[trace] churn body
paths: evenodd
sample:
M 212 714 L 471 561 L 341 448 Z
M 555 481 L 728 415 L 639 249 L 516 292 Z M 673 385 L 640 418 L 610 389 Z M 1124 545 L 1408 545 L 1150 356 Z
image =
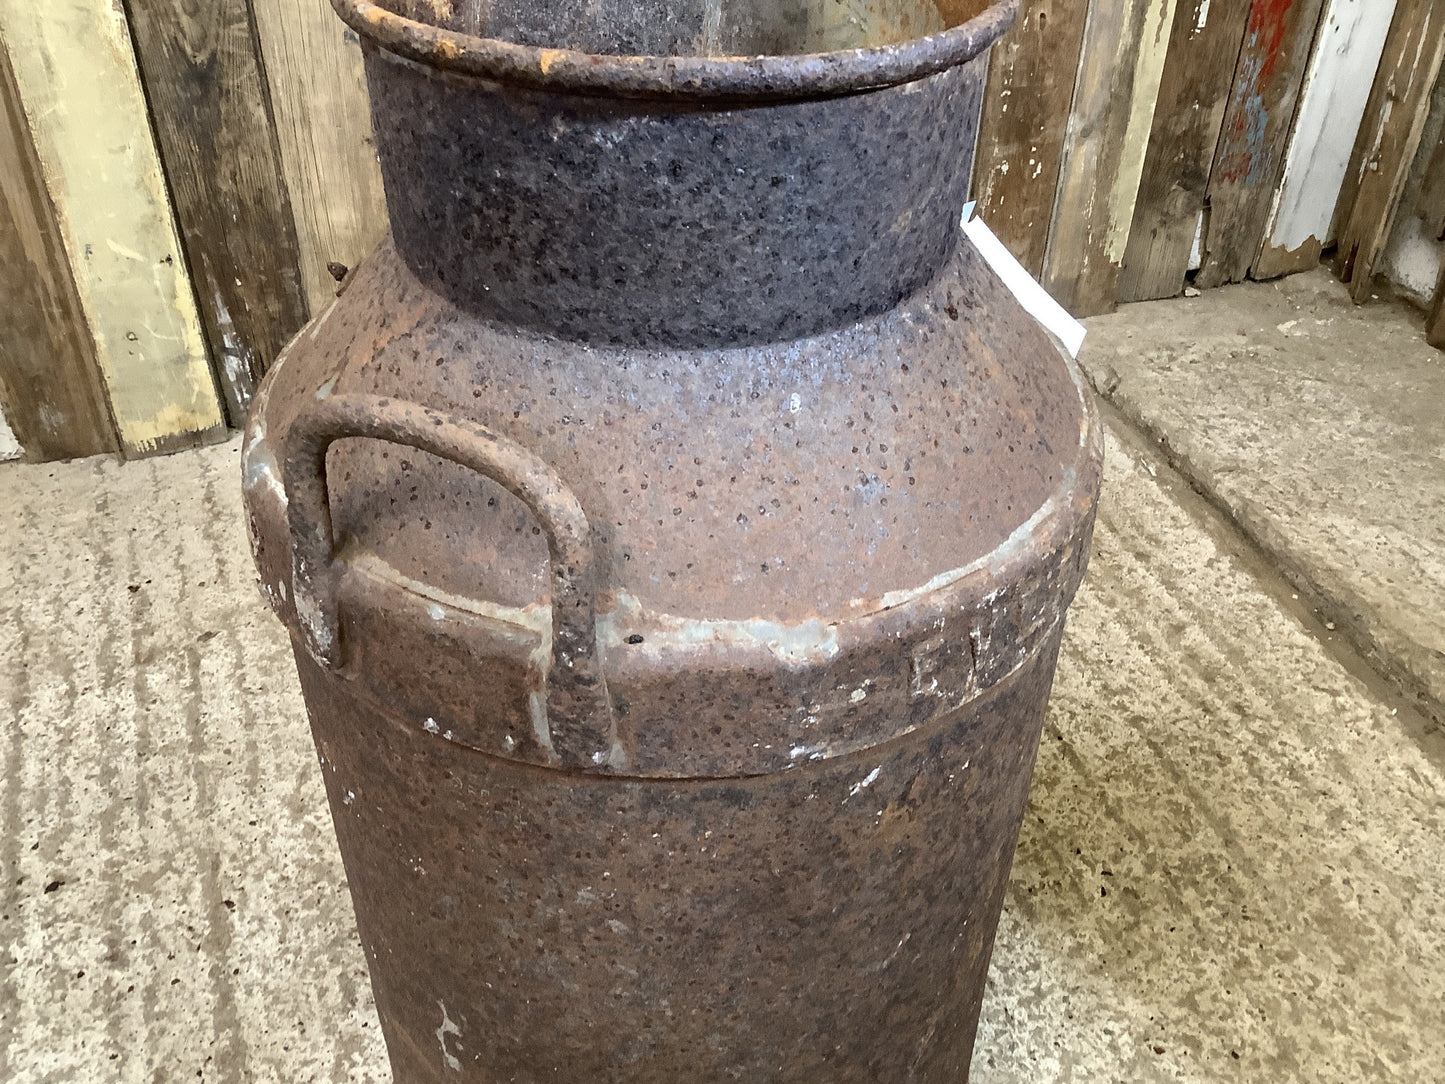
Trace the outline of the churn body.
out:
M 1084 572 L 1100 472 L 1099 425 L 1076 371 L 959 234 L 988 45 L 1009 24 L 1014 4 L 982 4 L 918 35 L 907 4 L 858 22 L 860 48 L 789 56 L 844 33 L 805 4 L 722 7 L 539 4 L 335 1 L 363 42 L 392 233 L 276 362 L 255 401 L 244 450 L 245 496 L 263 591 L 290 631 L 394 1074 L 398 1081 L 958 1081 L 966 1078 L 983 987 L 1068 604 Z

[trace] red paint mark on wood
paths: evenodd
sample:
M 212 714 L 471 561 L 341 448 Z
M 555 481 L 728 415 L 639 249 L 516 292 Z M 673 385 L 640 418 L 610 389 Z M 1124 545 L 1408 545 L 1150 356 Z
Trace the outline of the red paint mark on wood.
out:
M 1258 78 L 1260 84 L 1267 82 L 1276 71 L 1280 57 L 1281 47 L 1286 39 L 1288 28 L 1288 15 L 1299 0 L 1256 0 L 1251 10 L 1247 35 L 1253 37 L 1256 47 L 1263 39 L 1262 60 Z
M 1251 7 L 1232 97 L 1235 103 L 1226 121 L 1217 169 L 1219 177 L 1227 184 L 1257 183 L 1262 179 L 1254 175 L 1257 165 L 1264 156 L 1264 141 L 1270 124 L 1265 104 L 1271 79 L 1277 74 L 1289 33 L 1292 10 L 1304 0 L 1256 0 Z

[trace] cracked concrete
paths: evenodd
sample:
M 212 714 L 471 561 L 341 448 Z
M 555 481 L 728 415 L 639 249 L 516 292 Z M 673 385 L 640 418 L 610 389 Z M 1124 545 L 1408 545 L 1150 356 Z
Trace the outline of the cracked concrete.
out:
M 1111 439 L 1093 568 L 1073 612 L 990 979 L 974 1066 L 974 1084 L 1062 1081 L 1332 1081 L 1445 1079 L 1438 1007 L 1445 1002 L 1445 758 L 1440 739 L 1364 667 L 1350 666 L 1342 648 L 1149 448 L 1122 431 Z M 122 466 L 106 460 L 0 468 L 0 700 L 7 708 L 0 749 L 0 1078 L 9 1081 L 385 1081 L 386 1062 L 285 635 L 259 602 L 241 521 L 236 443 Z

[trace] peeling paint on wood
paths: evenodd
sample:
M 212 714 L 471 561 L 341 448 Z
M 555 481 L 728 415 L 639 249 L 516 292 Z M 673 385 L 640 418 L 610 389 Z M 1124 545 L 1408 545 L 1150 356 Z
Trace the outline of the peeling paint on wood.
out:
M 1359 132 L 1341 196 L 1342 220 L 1336 269 L 1342 280 L 1349 284 L 1356 301 L 1367 300 L 1372 289 L 1374 273 L 1386 245 L 1393 217 L 1418 149 L 1429 112 L 1431 96 L 1445 53 L 1445 0 L 1399 0 L 1385 46 L 1384 53 Z
M 1305 84 L 1281 184 L 1277 192 L 1266 237 L 1253 271 L 1256 278 L 1268 278 L 1310 269 L 1318 264 L 1322 249 L 1335 241 L 1336 205 L 1391 22 L 1397 0 L 1330 0 Z
M 1158 5 L 1149 0 L 1096 0 L 1090 6 L 1044 270 L 1044 285 L 1059 302 L 1079 317 L 1111 311 L 1116 303 L 1118 266 L 1110 257 L 1111 246 L 1118 247 L 1118 231 L 1111 216 L 1121 207 L 1115 191 L 1121 180 L 1128 132 L 1135 115 L 1135 94 L 1157 97 L 1157 85 L 1138 87 L 1142 50 L 1162 48 L 1164 35 L 1153 31 Z M 1153 67 L 1152 57 L 1144 65 L 1146 75 Z M 1153 103 L 1144 103 L 1146 112 L 1152 116 Z
M 0 0 L 0 8 L 17 84 L 60 229 L 124 451 L 137 456 L 205 440 L 224 433 L 224 423 L 151 132 L 124 13 L 109 0 L 53 0 L 40 6 L 23 0 Z
M 1130 233 L 1117 288 L 1120 302 L 1175 296 L 1182 291 L 1190 264 L 1212 164 L 1249 8 L 1249 0 L 1178 0 Z
M 1087 5 L 1076 0 L 1028 0 L 1013 29 L 993 47 L 976 160 L 974 190 L 979 216 L 1034 277 L 1041 275 L 1056 195 L 1079 54 L 1082 44 Z
M 62 242 L 5 49 L 0 44 L 0 298 L 0 412 L 6 419 L 0 438 L 0 458 L 61 459 L 117 451 L 118 440 L 106 407 L 104 390 Z
M 1111 264 L 1118 266 L 1124 259 L 1147 154 L 1147 149 L 1167 55 L 1170 33 L 1177 6 L 1176 0 L 1150 0 L 1145 9 L 1134 83 L 1134 92 L 1117 181 L 1113 192 L 1107 257 Z
M 1243 280 L 1248 275 L 1264 236 L 1306 67 L 1320 22 L 1323 0 L 1253 0 L 1208 189 L 1210 219 L 1205 241 L 1205 258 L 1196 282 L 1200 287 L 1210 287 Z

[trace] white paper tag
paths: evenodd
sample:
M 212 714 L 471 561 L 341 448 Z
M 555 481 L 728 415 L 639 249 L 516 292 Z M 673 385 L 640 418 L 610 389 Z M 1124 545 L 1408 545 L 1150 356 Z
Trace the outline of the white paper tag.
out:
M 997 238 L 982 220 L 973 214 L 975 203 L 969 203 L 963 210 L 963 231 L 980 254 L 1029 313 L 1062 343 L 1071 356 L 1076 360 L 1086 335 L 1085 327 L 1048 294 Z

